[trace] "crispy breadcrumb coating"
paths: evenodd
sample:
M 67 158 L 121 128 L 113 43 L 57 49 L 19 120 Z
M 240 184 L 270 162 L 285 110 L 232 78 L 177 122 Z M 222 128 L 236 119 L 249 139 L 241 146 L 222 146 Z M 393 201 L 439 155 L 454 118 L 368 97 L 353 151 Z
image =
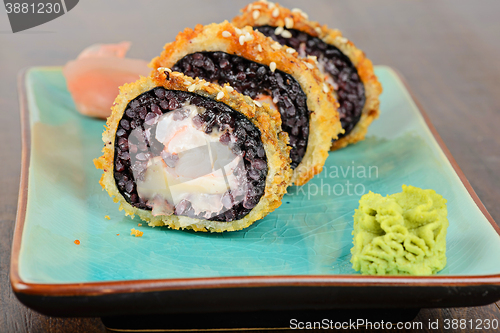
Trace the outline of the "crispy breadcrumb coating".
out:
M 291 180 L 292 172 L 290 164 L 288 141 L 288 135 L 281 131 L 281 119 L 278 111 L 270 109 L 267 105 L 258 107 L 252 99 L 224 86 L 209 83 L 203 80 L 195 79 L 185 76 L 181 73 L 173 72 L 167 68 L 159 68 L 151 73 L 150 77 L 143 77 L 137 81 L 120 87 L 120 93 L 116 99 L 113 107 L 111 116 L 107 119 L 106 129 L 103 135 L 104 147 L 102 156 L 94 161 L 97 168 L 104 171 L 100 181 L 102 186 L 115 201 L 120 203 L 120 210 L 125 210 L 126 215 L 133 216 L 137 215 L 151 226 L 167 226 L 174 229 L 191 229 L 195 231 L 204 231 L 217 232 L 241 230 L 267 215 L 281 205 L 281 200 Z M 151 211 L 137 208 L 128 203 L 118 190 L 114 177 L 114 142 L 118 125 L 129 102 L 143 93 L 160 86 L 168 90 L 188 91 L 223 103 L 246 116 L 261 132 L 261 138 L 266 153 L 268 168 L 265 191 L 258 204 L 243 218 L 229 222 L 224 222 L 196 219 L 185 216 L 169 215 L 163 215 L 153 216 Z
M 382 87 L 374 72 L 372 62 L 365 56 L 364 52 L 358 49 L 353 43 L 343 36 L 339 30 L 327 28 L 327 25 L 321 25 L 317 22 L 309 20 L 307 14 L 301 10 L 296 8 L 291 10 L 281 6 L 277 3 L 265 1 L 257 1 L 248 5 L 241 10 L 241 15 L 237 16 L 233 19 L 232 23 L 239 28 L 250 26 L 254 27 L 267 25 L 275 27 L 283 27 L 289 29 L 295 29 L 319 38 L 326 43 L 335 46 L 344 54 L 348 57 L 356 68 L 365 88 L 365 95 L 366 101 L 359 121 L 350 133 L 343 137 L 332 142 L 331 150 L 336 150 L 364 139 L 369 126 L 379 115 L 379 96 L 382 92 Z
M 324 94 L 324 76 L 319 70 L 312 59 L 297 59 L 298 53 L 291 48 L 283 46 L 250 27 L 239 29 L 226 21 L 219 24 L 197 25 L 194 30 L 188 28 L 178 34 L 174 42 L 166 44 L 163 51 L 159 57 L 154 58 L 150 64 L 151 68 L 166 67 L 172 67 L 185 56 L 197 52 L 213 52 L 220 51 L 239 56 L 244 58 L 282 71 L 292 76 L 300 85 L 307 98 L 307 106 L 310 111 L 308 145 L 304 156 L 301 162 L 294 171 L 293 182 L 297 185 L 302 185 L 306 183 L 315 175 L 321 172 L 329 150 L 332 139 L 342 132 L 339 116 L 337 110 L 338 104 L 332 94 Z

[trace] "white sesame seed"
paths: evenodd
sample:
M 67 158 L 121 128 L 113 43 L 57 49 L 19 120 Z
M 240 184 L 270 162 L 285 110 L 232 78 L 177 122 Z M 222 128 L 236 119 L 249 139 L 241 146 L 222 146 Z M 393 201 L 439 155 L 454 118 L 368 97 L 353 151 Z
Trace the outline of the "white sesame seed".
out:
M 228 31 L 223 31 L 222 34 L 223 37 L 227 38 L 232 36 L 232 34 Z
M 292 18 L 286 17 L 285 20 L 285 25 L 287 29 L 292 29 L 294 24 L 294 22 Z
M 239 40 L 240 45 L 243 45 L 245 41 L 245 37 L 244 35 L 240 35 Z
M 258 19 L 260 15 L 260 11 L 256 10 L 254 12 L 253 10 L 252 16 L 254 20 L 257 20 Z
M 162 72 L 166 71 L 170 73 L 173 71 L 169 68 L 167 67 L 160 67 L 156 70 L 160 71 L 158 72 Z
M 302 15 L 304 18 L 308 19 L 308 15 L 300 9 L 298 8 L 293 8 L 291 11 L 294 13 L 298 13 Z
M 309 69 L 313 69 L 315 67 L 311 64 L 306 62 L 305 64 Z
M 188 86 L 192 84 L 191 83 L 190 81 L 184 81 L 184 85 Z
M 202 85 L 207 86 L 211 85 L 210 84 L 210 82 L 206 82 Z
M 218 100 L 222 99 L 224 97 L 224 93 L 221 91 L 217 94 L 216 99 Z
M 322 32 L 322 31 L 320 27 L 315 27 L 314 29 L 318 34 L 319 36 Z
M 278 50 L 282 48 L 281 44 L 280 44 L 276 42 L 272 44 L 271 47 L 272 48 L 275 50 Z
M 243 34 L 242 33 L 241 29 L 237 28 L 235 28 L 235 32 L 239 35 Z
M 234 90 L 234 88 L 230 86 L 225 86 L 226 91 L 229 92 L 233 92 Z
M 315 56 L 309 56 L 311 55 L 307 56 L 307 58 L 312 60 L 317 63 L 317 57 Z
M 245 35 L 245 41 L 250 41 L 254 39 L 253 35 L 251 35 L 248 31 Z
M 296 50 L 292 48 L 287 48 L 286 52 L 292 54 L 296 52 Z
M 257 46 L 258 51 L 261 52 L 263 51 L 262 47 L 259 43 Z
M 197 85 L 193 84 L 189 86 L 188 90 L 189 92 L 193 92 L 196 88 L 196 86 Z
M 347 38 L 343 37 L 337 37 L 337 39 L 338 39 L 340 43 L 346 43 L 348 42 Z
M 269 2 L 268 5 L 268 9 L 271 9 L 276 6 L 275 5 L 273 2 Z
M 282 26 L 278 26 L 275 30 L 275 34 L 277 35 L 281 35 L 281 34 L 284 30 L 284 28 Z
M 329 89 L 327 85 L 325 84 L 327 83 L 323 83 L 323 91 L 324 93 L 328 93 L 329 91 Z
M 269 66 L 271 71 L 273 72 L 276 70 L 276 66 L 277 67 L 275 62 L 271 62 Z
M 253 103 L 258 107 L 262 107 L 262 105 L 259 101 L 255 100 L 253 100 Z
M 287 38 L 291 38 L 292 36 L 291 32 L 287 30 L 284 30 L 281 34 L 282 37 Z
M 274 17 L 278 17 L 280 13 L 279 8 L 277 7 L 273 10 L 272 15 Z

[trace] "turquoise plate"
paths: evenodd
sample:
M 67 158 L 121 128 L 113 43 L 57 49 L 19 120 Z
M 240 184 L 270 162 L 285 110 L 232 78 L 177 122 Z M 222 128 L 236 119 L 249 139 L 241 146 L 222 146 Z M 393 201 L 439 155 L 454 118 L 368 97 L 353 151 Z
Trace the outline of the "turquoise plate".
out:
M 32 68 L 25 73 L 20 81 L 21 101 L 24 128 L 23 175 L 12 262 L 12 282 L 16 294 L 72 297 L 144 291 L 218 287 L 227 284 L 237 288 L 248 285 L 269 287 L 296 284 L 307 287 L 319 283 L 330 286 L 387 286 L 396 284 L 417 286 L 486 285 L 497 288 L 500 283 L 500 231 L 463 176 L 446 149 L 442 150 L 426 119 L 419 110 L 398 74 L 388 67 L 378 66 L 376 73 L 383 86 L 380 118 L 371 126 L 365 141 L 330 154 L 323 172 L 303 187 L 291 187 L 276 211 L 242 231 L 219 234 L 211 234 L 138 226 L 140 220 L 126 217 L 98 183 L 101 172 L 95 168 L 92 160 L 100 155 L 102 146 L 101 136 L 105 122 L 83 116 L 76 111 L 60 68 Z M 402 184 L 434 189 L 448 200 L 449 222 L 447 241 L 447 266 L 435 277 L 370 277 L 357 274 L 350 264 L 352 242 L 353 214 L 361 195 L 371 191 L 385 195 L 401 191 Z M 144 231 L 144 237 L 137 238 L 130 235 L 131 227 Z

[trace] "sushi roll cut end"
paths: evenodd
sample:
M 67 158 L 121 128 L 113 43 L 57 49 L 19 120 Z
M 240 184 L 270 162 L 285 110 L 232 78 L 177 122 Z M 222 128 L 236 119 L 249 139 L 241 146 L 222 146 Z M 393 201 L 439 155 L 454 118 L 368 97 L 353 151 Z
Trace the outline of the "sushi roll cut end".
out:
M 95 160 L 96 167 L 104 171 L 100 183 L 128 215 L 137 215 L 151 226 L 168 226 L 175 229 L 187 229 L 216 232 L 240 230 L 265 216 L 279 206 L 291 178 L 288 138 L 287 134 L 281 131 L 279 114 L 266 106 L 257 106 L 251 99 L 236 92 L 229 86 L 222 87 L 202 80 L 190 78 L 167 68 L 159 68 L 136 82 L 122 86 L 114 104 L 112 114 L 108 119 L 103 138 L 104 143 L 103 156 Z

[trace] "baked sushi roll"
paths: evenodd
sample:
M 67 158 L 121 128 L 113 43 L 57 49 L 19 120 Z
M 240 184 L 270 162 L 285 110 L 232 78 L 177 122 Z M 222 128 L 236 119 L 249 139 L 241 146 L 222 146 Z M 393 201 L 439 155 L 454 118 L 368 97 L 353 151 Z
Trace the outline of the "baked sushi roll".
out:
M 96 167 L 102 169 L 103 173 L 100 183 L 128 215 L 137 215 L 151 226 L 168 226 L 174 229 L 217 232 L 240 230 L 250 225 L 280 206 L 282 198 L 291 180 L 291 171 L 287 133 L 281 131 L 279 113 L 266 106 L 259 106 L 251 99 L 238 93 L 232 89 L 189 77 L 166 68 L 160 68 L 148 77 L 120 87 L 120 93 L 116 99 L 103 136 L 104 145 L 103 156 L 95 160 Z
M 342 130 L 336 109 L 337 105 L 333 95 L 323 93 L 331 89 L 324 83 L 323 76 L 311 60 L 301 60 L 296 57 L 297 52 L 291 48 L 285 47 L 249 27 L 239 29 L 227 22 L 221 24 L 199 25 L 193 30 L 189 28 L 178 34 L 175 41 L 166 45 L 160 56 L 152 60 L 150 67 L 168 67 L 192 77 L 198 77 L 214 83 L 228 84 L 237 91 L 254 99 L 258 105 L 265 102 L 281 113 L 283 131 L 288 133 L 290 139 L 292 167 L 294 169 L 293 182 L 298 185 L 303 185 L 322 169 L 330 147 L 330 143 Z
M 272 2 L 258 1 L 248 5 L 242 10 L 242 14 L 233 19 L 233 24 L 240 28 L 246 26 L 251 26 L 282 44 L 296 49 L 301 57 L 311 57 L 317 60 L 318 66 L 326 76 L 328 81 L 334 88 L 333 92 L 339 103 L 338 110 L 344 133 L 340 134 L 337 140 L 332 141 L 331 149 L 335 150 L 364 139 L 369 126 L 379 115 L 379 96 L 382 91 L 382 87 L 374 73 L 372 62 L 350 41 L 339 31 L 309 20 L 307 15 L 299 9 L 290 10 Z

